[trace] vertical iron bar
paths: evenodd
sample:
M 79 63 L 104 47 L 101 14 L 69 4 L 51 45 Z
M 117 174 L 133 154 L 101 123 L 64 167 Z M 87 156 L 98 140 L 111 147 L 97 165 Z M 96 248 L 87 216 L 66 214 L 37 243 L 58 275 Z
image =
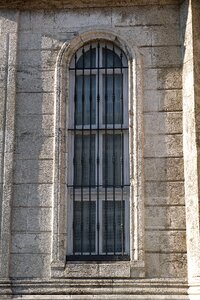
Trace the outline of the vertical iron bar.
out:
M 92 165 L 92 145 L 91 141 L 92 137 L 92 45 L 90 45 L 90 93 L 89 97 L 90 107 L 90 132 L 89 149 L 89 250 L 91 256 L 92 241 L 91 232 L 91 189 Z
M 97 50 L 97 62 L 98 66 L 97 73 L 97 253 L 99 256 L 99 235 L 100 231 L 99 218 L 99 170 L 99 149 L 100 145 L 99 138 L 100 140 L 99 133 L 99 121 L 100 123 L 99 116 L 100 112 L 99 111 L 100 93 L 100 76 L 99 72 L 100 68 L 100 45 L 98 41 Z
M 115 54 L 114 43 L 113 46 L 113 82 L 113 88 L 112 86 L 113 92 L 112 98 L 113 102 L 113 108 L 112 106 L 113 114 L 113 230 L 114 238 L 113 236 L 114 242 L 114 254 L 115 256 L 116 243 L 115 236 L 116 230 L 116 226 L 115 217 L 116 219 L 115 210 L 115 183 L 116 185 L 115 178 L 115 163 L 116 165 L 115 159 L 116 161 L 115 154 Z
M 108 248 L 108 219 L 107 221 L 108 216 L 107 207 L 108 207 L 107 202 L 107 194 L 108 176 L 108 162 L 107 164 L 108 158 L 108 152 L 107 129 L 107 111 L 108 97 L 107 92 L 108 94 L 107 76 L 107 46 L 105 43 L 105 149 L 104 153 L 105 157 L 105 175 L 104 173 L 105 179 L 104 177 L 105 183 L 105 240 L 106 250 L 106 254 L 107 256 Z
M 83 253 L 83 228 L 84 224 L 83 215 L 83 189 L 84 181 L 83 183 L 84 177 L 84 139 L 84 118 L 85 100 L 85 75 L 84 71 L 85 65 L 85 60 L 84 53 L 85 55 L 84 47 L 83 45 L 82 51 L 83 59 L 82 78 L 82 134 L 81 153 L 81 256 Z
M 120 72 L 121 76 L 121 235 L 122 251 L 122 255 L 124 255 L 124 240 L 125 242 L 124 235 L 124 229 L 125 231 L 124 224 L 124 213 L 125 207 L 123 208 L 124 199 L 123 201 L 124 195 L 124 139 L 123 130 L 124 118 L 123 113 L 124 115 L 123 103 L 124 99 L 123 90 L 123 56 L 122 51 L 120 55 L 121 63 L 121 68 Z
M 76 66 L 77 62 L 77 53 L 75 53 L 75 59 L 74 57 L 75 63 L 75 76 L 74 93 L 74 129 L 74 149 L 73 166 L 73 202 L 73 254 L 75 254 L 75 238 L 76 234 L 75 229 L 75 193 L 76 175 L 76 139 L 76 116 L 77 98 L 77 70 Z

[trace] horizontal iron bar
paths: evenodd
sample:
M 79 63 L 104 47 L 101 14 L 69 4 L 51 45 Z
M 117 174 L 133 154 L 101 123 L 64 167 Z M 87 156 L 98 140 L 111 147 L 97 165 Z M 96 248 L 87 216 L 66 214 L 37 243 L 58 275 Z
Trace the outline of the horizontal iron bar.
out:
M 69 131 L 74 131 L 78 132 L 79 131 L 87 131 L 89 132 L 90 130 L 95 131 L 105 131 L 105 128 L 98 128 L 98 130 L 95 126 L 95 128 L 84 128 L 84 129 L 77 127 L 79 128 L 75 127 L 77 128 L 68 128 Z M 125 127 L 126 128 L 122 127 L 123 128 L 119 127 L 115 127 L 116 134 L 117 132 L 121 132 L 121 130 L 129 130 L 129 128 Z M 113 132 L 113 127 L 111 128 L 107 127 L 106 130 L 109 131 L 109 130 Z M 87 126 L 89 125 L 85 125 L 83 126 Z
M 128 261 L 130 260 L 130 256 L 128 255 L 112 255 L 109 254 L 105 255 L 70 255 L 66 257 L 67 261 L 102 261 L 100 262 L 107 261 Z
M 105 187 L 108 188 L 110 187 L 111 188 L 114 186 L 120 188 L 126 187 L 127 185 L 127 187 L 131 185 L 129 184 L 126 184 L 122 185 L 81 185 L 83 186 L 79 185 L 66 185 L 69 187 L 73 187 L 77 188 L 77 189 L 82 187 L 87 188 L 91 187 L 92 188 L 102 187 L 105 188 Z
M 105 69 L 107 70 L 120 69 L 118 70 L 123 69 L 128 69 L 128 66 L 123 66 L 122 68 L 120 67 L 113 67 L 115 68 L 111 67 L 94 67 L 88 68 L 90 67 L 84 68 L 69 68 L 70 72 L 72 70 L 84 70 L 82 69 L 87 70 L 105 70 Z

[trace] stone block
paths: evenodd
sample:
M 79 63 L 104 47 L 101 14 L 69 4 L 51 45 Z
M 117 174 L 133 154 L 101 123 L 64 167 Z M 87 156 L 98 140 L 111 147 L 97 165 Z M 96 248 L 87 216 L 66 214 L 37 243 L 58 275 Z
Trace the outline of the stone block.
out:
M 146 231 L 145 236 L 145 242 L 146 248 L 144 249 L 148 252 L 173 253 L 172 252 L 176 253 L 176 252 L 180 253 L 181 252 L 185 253 L 186 251 L 186 232 L 184 231 Z
M 112 20 L 114 25 L 127 26 L 142 25 L 144 26 L 168 24 L 179 24 L 179 10 L 174 6 L 152 6 L 150 9 L 148 6 L 138 5 L 140 6 L 129 7 L 127 10 L 127 7 L 117 7 L 113 8 L 112 13 Z
M 34 207 L 15 207 L 13 210 L 12 227 L 12 231 L 15 232 L 38 233 L 40 232 L 51 231 L 52 227 L 52 217 L 51 208 L 47 208 L 41 207 L 40 208 Z
M 162 111 L 181 111 L 182 109 L 182 91 L 180 90 L 165 90 L 167 91 L 162 91 L 160 92 L 159 103 L 159 110 Z
M 133 45 L 135 45 L 139 47 L 147 46 L 151 46 L 152 44 L 151 35 L 152 37 L 151 28 L 147 26 L 131 26 L 133 27 L 125 26 L 126 27 L 122 26 L 116 24 L 115 26 L 120 35 L 125 37 L 125 36 L 132 41 Z
M 28 136 L 32 135 L 43 136 L 53 136 L 54 132 L 54 119 L 53 115 L 28 115 L 22 116 L 20 115 L 16 117 L 16 135 L 19 136 Z
M 53 114 L 54 112 L 54 94 L 52 93 L 18 93 L 17 96 L 16 107 L 17 113 L 18 115 L 45 114 Z
M 183 206 L 147 206 L 145 209 L 145 213 L 146 227 L 148 230 L 153 229 L 161 230 L 166 229 L 164 230 L 168 229 L 185 230 L 185 207 Z
M 152 47 L 152 64 L 155 68 L 155 66 L 161 67 L 178 66 L 181 64 L 181 50 L 180 46 L 165 46 L 161 47 Z
M 13 233 L 12 238 L 12 242 L 11 253 L 15 253 L 15 254 L 19 253 L 30 254 L 50 254 L 51 252 L 51 235 L 52 234 L 43 232 L 41 233 L 34 234 L 26 233 Z
M 174 182 L 170 182 L 168 181 L 164 182 L 160 181 L 156 182 L 149 181 L 148 183 L 146 180 L 145 185 L 145 203 L 148 205 L 184 205 L 185 202 L 184 197 L 184 182 L 177 182 L 179 181 Z
M 97 9 L 93 8 L 92 10 L 86 9 L 82 9 L 80 15 L 80 12 L 75 10 L 61 11 L 56 13 L 55 18 L 54 27 L 56 31 L 61 31 L 59 32 L 68 31 L 72 31 L 86 27 L 98 27 L 103 25 L 104 26 L 111 26 L 112 24 L 112 12 L 111 8 L 107 8 Z M 35 26 L 40 26 L 37 24 L 35 24 Z M 41 22 L 43 22 L 43 19 L 41 19 Z
M 178 7 L 172 6 L 166 6 L 156 5 L 151 7 L 151 9 L 150 10 L 148 6 L 139 6 L 135 8 L 134 7 L 136 17 L 135 18 L 135 24 L 137 25 L 141 24 L 146 25 L 152 25 L 171 24 L 179 24 L 179 12 Z
M 27 67 L 26 70 L 20 71 L 17 72 L 17 88 L 18 92 L 54 92 L 54 78 L 55 72 L 53 71 L 40 71 L 34 68 Z
M 182 90 L 150 90 L 146 89 L 144 92 L 144 112 L 163 111 L 181 111 L 182 109 Z
M 51 160 L 18 160 L 15 162 L 14 173 L 14 183 L 52 183 L 53 171 L 53 161 Z
M 179 29 L 179 24 L 177 23 L 173 24 L 173 27 L 171 23 L 170 23 L 159 26 L 152 26 L 151 30 L 152 32 L 152 46 L 165 46 L 163 45 L 170 46 L 178 45 L 180 44 Z
M 34 32 L 30 31 L 20 31 L 19 36 L 19 50 L 58 50 L 61 48 L 62 44 L 68 40 L 71 40 L 77 33 L 73 31 L 65 32 L 61 32 L 49 33 L 48 30 L 44 33 L 38 32 Z
M 30 24 L 32 32 L 46 32 L 48 29 L 48 32 L 53 32 L 53 29 L 55 25 L 55 15 L 56 15 L 54 11 L 33 10 L 30 14 Z
M 178 134 L 174 135 L 147 135 L 145 139 L 144 156 L 147 157 L 175 157 L 183 156 L 183 148 L 182 150 L 183 144 L 182 138 L 183 140 L 183 138 L 181 134 Z
M 181 50 L 180 46 L 157 46 L 155 47 L 145 47 L 140 49 L 140 51 L 143 55 L 144 65 L 147 69 L 148 68 L 174 67 L 180 66 L 181 62 Z
M 161 134 L 178 134 L 182 133 L 182 114 L 179 112 L 163 112 L 155 113 L 157 112 L 152 112 L 150 113 L 146 113 L 144 117 L 144 123 L 145 133 L 146 135 L 151 134 L 156 134 L 154 135 Z
M 167 181 L 184 180 L 184 176 L 183 159 L 181 158 L 145 158 L 145 180 L 158 181 Z
M 33 33 L 29 28 L 27 24 L 26 31 L 21 31 L 21 26 L 19 26 L 20 31 L 19 33 L 18 44 L 19 50 L 37 50 L 41 49 L 42 39 L 42 34 L 40 33 Z M 21 20 L 23 19 L 21 15 Z M 27 13 L 28 15 L 28 12 Z
M 186 254 L 177 254 L 169 253 L 165 254 L 155 253 L 147 253 L 146 256 L 146 264 L 147 276 L 150 277 L 159 277 L 164 278 L 168 277 L 175 278 L 182 278 L 186 277 L 187 271 L 187 261 Z
M 14 185 L 13 200 L 13 206 L 18 207 L 51 207 L 52 205 L 52 185 L 50 184 L 20 184 L 18 185 Z
M 158 89 L 181 89 L 182 87 L 182 70 L 179 68 L 173 68 L 167 69 L 169 68 L 166 68 L 162 69 L 158 69 L 157 77 L 158 79 Z
M 54 140 L 53 137 L 44 137 L 32 134 L 33 135 L 21 135 L 16 137 L 15 154 L 15 158 L 18 159 L 53 159 L 53 144 Z
M 50 276 L 50 255 L 44 254 L 12 254 L 11 256 L 10 269 L 10 275 L 11 277 L 20 278 L 27 278 L 25 279 L 32 278 L 45 278 Z
M 24 71 L 26 74 L 27 69 L 33 68 L 39 70 L 52 70 L 54 71 L 56 67 L 56 60 L 58 55 L 58 51 L 56 50 L 44 50 L 38 49 L 40 50 L 20 50 L 18 54 L 18 64 L 20 72 Z
M 33 207 L 28 209 L 28 213 L 27 228 L 28 231 L 36 232 L 45 231 L 51 231 L 52 229 L 52 209 L 50 208 L 35 208 Z
M 172 253 L 170 254 L 160 254 L 160 266 L 161 270 L 160 273 L 161 277 L 181 278 L 183 278 L 187 276 L 187 255 L 182 253 Z
M 81 264 L 83 263 L 77 264 L 73 264 L 69 263 L 71 264 L 67 264 L 65 271 L 65 276 L 68 277 L 74 278 L 79 277 L 94 277 L 98 278 L 98 277 L 102 278 L 109 277 L 122 277 L 120 278 L 126 277 L 130 277 L 130 267 L 129 263 L 125 263 L 117 264 L 117 263 L 110 265 L 112 264 L 103 264 L 105 263 L 99 264 Z

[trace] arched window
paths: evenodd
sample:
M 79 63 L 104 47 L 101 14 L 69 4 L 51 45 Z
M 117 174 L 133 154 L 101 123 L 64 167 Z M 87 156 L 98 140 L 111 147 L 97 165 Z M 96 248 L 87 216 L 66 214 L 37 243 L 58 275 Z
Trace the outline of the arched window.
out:
M 112 42 L 96 41 L 85 45 L 76 52 L 70 64 L 70 99 L 68 133 L 69 140 L 68 155 L 68 192 L 68 209 L 71 213 L 68 217 L 68 260 L 129 259 L 130 221 L 129 213 L 130 209 L 130 201 L 129 138 L 128 97 L 128 65 L 126 55 Z

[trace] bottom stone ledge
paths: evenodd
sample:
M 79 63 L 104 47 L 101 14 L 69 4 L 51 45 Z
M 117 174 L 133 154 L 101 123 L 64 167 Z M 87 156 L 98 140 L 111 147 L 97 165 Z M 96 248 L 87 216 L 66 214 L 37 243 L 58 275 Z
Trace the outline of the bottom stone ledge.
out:
M 9 282 L 5 283 L 0 281 L 0 300 L 62 300 L 66 299 L 77 300 L 88 300 L 92 299 L 103 300 L 107 299 L 114 300 L 130 299 L 139 300 L 189 300 L 187 290 L 188 292 L 188 285 L 185 279 L 175 279 L 171 278 L 161 279 L 120 279 L 114 278 L 110 279 L 106 278 L 98 279 L 93 279 L 89 278 L 85 279 L 75 279 L 63 278 L 61 279 L 55 279 L 45 280 L 35 279 L 25 280 L 13 279 Z M 200 298 L 193 298 L 199 300 Z
M 105 295 L 101 296 L 97 295 L 85 295 L 87 296 L 80 295 L 76 295 L 56 296 L 43 296 L 38 295 L 36 296 L 22 296 L 12 297 L 11 300 L 88 300 L 92 299 L 103 300 L 130 300 L 176 300 L 191 300 L 187 297 L 189 296 L 171 295 L 144 295 L 146 296 L 140 295 L 134 295 L 134 299 L 132 295 Z

